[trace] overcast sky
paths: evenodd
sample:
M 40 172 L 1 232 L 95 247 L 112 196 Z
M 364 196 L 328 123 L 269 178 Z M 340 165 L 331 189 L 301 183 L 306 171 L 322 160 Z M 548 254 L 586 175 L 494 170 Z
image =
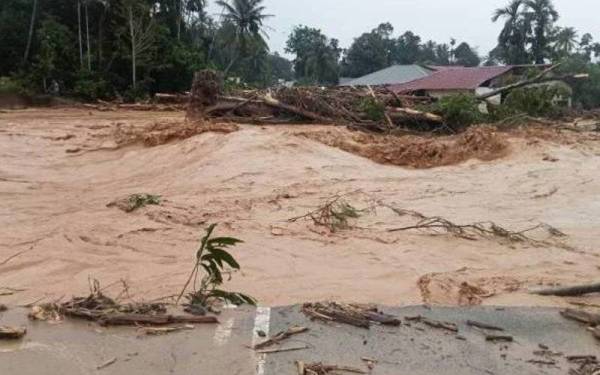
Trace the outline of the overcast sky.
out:
M 501 22 L 495 24 L 490 21 L 493 10 L 506 5 L 509 0 L 264 0 L 267 12 L 275 16 L 267 21 L 270 50 L 283 53 L 287 38 L 295 25 L 305 25 L 321 29 L 327 36 L 339 39 L 342 47 L 347 48 L 357 36 L 374 28 L 382 22 L 390 22 L 394 27 L 396 37 L 408 29 L 415 32 L 425 40 L 431 39 L 437 42 L 448 42 L 452 36 L 460 42 L 465 41 L 477 48 L 480 55 L 485 55 L 494 47 L 497 36 L 502 26 Z M 582 34 L 586 32 L 592 33 L 596 41 L 600 41 L 600 0 L 553 0 L 561 17 L 558 24 L 562 26 L 573 26 Z M 209 13 L 216 17 L 222 10 L 209 0 Z

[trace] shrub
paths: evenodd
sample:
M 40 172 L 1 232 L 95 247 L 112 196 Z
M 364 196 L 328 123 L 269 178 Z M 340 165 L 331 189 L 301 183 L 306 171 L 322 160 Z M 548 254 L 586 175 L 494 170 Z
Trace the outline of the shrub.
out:
M 450 95 L 442 98 L 431 107 L 430 111 L 439 115 L 442 116 L 447 125 L 456 130 L 481 122 L 485 120 L 485 116 L 479 109 L 479 103 L 473 95 L 465 94 L 458 94 L 454 95 Z
M 367 118 L 370 120 L 378 122 L 381 121 L 385 118 L 385 105 L 381 102 L 375 98 L 371 97 L 364 97 L 360 102 L 358 107 L 360 111 L 365 113 Z
M 27 90 L 24 85 L 22 81 L 12 77 L 0 77 L 0 94 L 27 94 Z
M 87 72 L 81 72 L 74 84 L 73 91 L 73 95 L 82 99 L 94 101 L 98 99 L 106 99 L 112 97 L 109 83 L 101 77 Z
M 513 90 L 507 96 L 503 105 L 508 109 L 508 112 L 519 113 L 524 113 L 530 116 L 543 117 L 555 117 L 560 115 L 566 106 L 565 103 L 560 103 L 560 98 L 567 97 L 572 93 L 565 85 L 557 84 L 555 85 L 543 85 L 526 87 Z

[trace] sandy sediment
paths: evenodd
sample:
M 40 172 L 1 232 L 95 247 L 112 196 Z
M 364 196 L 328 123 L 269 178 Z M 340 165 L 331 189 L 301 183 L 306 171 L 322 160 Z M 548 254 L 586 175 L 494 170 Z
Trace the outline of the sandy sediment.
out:
M 597 281 L 600 264 L 600 199 L 600 142 L 574 134 L 537 137 L 532 132 L 508 134 L 485 129 L 443 139 L 401 138 L 391 141 L 338 128 L 314 126 L 220 126 L 209 132 L 189 128 L 174 130 L 184 117 L 177 113 L 128 112 L 91 112 L 73 109 L 11 111 L 0 115 L 0 295 L 3 303 L 27 303 L 42 297 L 53 298 L 86 292 L 90 276 L 107 285 L 125 279 L 134 298 L 151 299 L 177 293 L 191 270 L 194 252 L 206 225 L 219 222 L 218 233 L 244 239 L 244 244 L 232 250 L 244 269 L 226 286 L 253 295 L 264 305 L 277 305 L 326 299 L 399 305 L 420 303 L 463 304 L 566 305 L 566 299 L 528 295 L 527 289 L 548 285 Z M 444 234 L 415 231 L 389 233 L 387 229 L 414 223 L 411 217 L 399 216 L 390 206 L 443 217 L 460 224 L 490 220 L 516 231 L 544 221 L 565 233 L 567 246 L 538 246 L 487 239 L 467 240 Z M 346 202 L 363 211 L 350 230 L 332 232 L 305 219 L 290 223 L 287 219 L 305 214 L 336 194 L 345 194 Z M 134 192 L 162 195 L 163 203 L 127 213 L 106 204 Z M 548 233 L 536 232 L 531 235 L 543 241 Z M 599 303 L 597 296 L 579 300 Z

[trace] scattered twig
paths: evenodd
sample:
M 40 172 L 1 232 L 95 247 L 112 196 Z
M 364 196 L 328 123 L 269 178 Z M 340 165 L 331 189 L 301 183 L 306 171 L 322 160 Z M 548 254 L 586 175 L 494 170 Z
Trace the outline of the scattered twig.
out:
M 185 326 L 167 327 L 147 327 L 142 329 L 141 332 L 146 335 L 151 335 L 155 336 L 168 334 L 170 333 L 177 332 L 185 330 L 193 330 L 195 326 L 191 325 L 183 325 Z
M 309 349 L 311 348 L 307 345 L 303 345 L 305 346 L 298 347 L 282 348 L 272 349 L 262 350 L 256 351 L 256 353 L 261 354 L 270 354 L 282 352 L 296 351 L 301 350 Z
M 357 368 L 346 366 L 330 365 L 326 365 L 322 363 L 318 363 L 306 364 L 298 360 L 296 363 L 299 375 L 327 375 L 331 374 L 332 375 L 341 372 L 353 373 L 358 374 L 367 374 L 367 372 Z
M 329 322 L 333 321 L 351 325 L 362 328 L 370 328 L 371 321 L 384 325 L 397 326 L 401 324 L 400 320 L 394 316 L 389 315 L 378 311 L 376 307 L 367 307 L 359 305 L 343 304 L 332 302 L 324 303 L 307 303 L 302 306 L 302 312 L 306 315 L 313 319 Z
M 475 240 L 478 238 L 494 238 L 507 241 L 513 243 L 527 243 L 536 246 L 540 246 L 557 245 L 544 240 L 537 240 L 526 236 L 526 233 L 539 229 L 542 229 L 549 233 L 550 237 L 564 237 L 567 235 L 548 224 L 542 223 L 520 231 L 511 231 L 491 221 L 481 222 L 463 225 L 456 224 L 444 218 L 435 216 L 430 217 L 411 211 L 406 211 L 407 214 L 420 219 L 417 224 L 398 228 L 388 229 L 388 232 L 395 232 L 413 230 L 431 230 L 435 232 L 441 230 L 457 237 L 469 240 Z M 563 247 L 567 245 L 559 244 Z
M 294 335 L 306 332 L 309 330 L 307 327 L 289 327 L 286 331 L 280 332 L 276 335 L 261 343 L 255 345 L 254 348 L 256 350 L 260 350 L 275 344 L 279 344 L 282 341 Z
M 488 330 L 500 331 L 504 331 L 504 329 L 499 327 L 488 324 L 475 321 L 471 320 L 467 320 L 466 324 L 469 326 L 475 327 Z
M 116 359 L 118 358 L 114 357 L 112 358 L 98 366 L 97 365 L 97 370 L 101 370 L 112 365 L 113 364 L 118 360 Z
M 457 325 L 453 323 L 448 322 L 444 322 L 431 319 L 418 315 L 420 316 L 405 317 L 406 320 L 420 322 L 431 327 L 436 328 L 447 330 L 455 333 L 459 331 Z

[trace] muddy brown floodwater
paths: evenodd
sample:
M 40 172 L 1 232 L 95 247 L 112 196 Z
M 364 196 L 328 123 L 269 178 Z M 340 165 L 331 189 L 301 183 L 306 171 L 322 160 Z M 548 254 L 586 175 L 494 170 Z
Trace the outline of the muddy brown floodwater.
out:
M 14 304 L 86 293 L 90 276 L 106 286 L 125 279 L 132 297 L 147 300 L 177 293 L 190 272 L 198 242 L 208 224 L 219 223 L 217 234 L 239 237 L 246 242 L 232 250 L 244 269 L 225 286 L 254 296 L 265 306 L 328 299 L 398 305 L 426 303 L 517 305 L 565 305 L 570 300 L 529 295 L 528 289 L 551 285 L 597 281 L 600 269 L 600 141 L 570 133 L 564 141 L 559 137 L 538 137 L 526 133 L 503 134 L 500 143 L 493 143 L 494 158 L 485 150 L 478 160 L 462 153 L 456 164 L 425 169 L 380 164 L 365 157 L 374 149 L 364 150 L 365 138 L 344 129 L 319 126 L 228 126 L 181 139 L 172 135 L 152 144 L 118 142 L 117 128 L 144 129 L 158 122 L 175 126 L 184 119 L 182 113 L 134 112 L 92 112 L 76 109 L 8 111 L 0 114 L 0 286 L 1 302 Z M 395 213 L 389 206 L 421 212 L 428 216 L 440 216 L 460 224 L 490 221 L 516 231 L 546 222 L 569 236 L 544 246 L 487 239 L 471 240 L 421 231 L 387 232 L 389 228 L 413 224 L 415 219 Z M 308 213 L 336 194 L 345 194 L 345 200 L 358 209 L 366 209 L 350 228 L 333 233 L 304 219 L 291 223 L 288 219 Z M 106 204 L 132 193 L 161 194 L 164 203 L 127 213 Z M 376 153 L 373 159 L 385 163 L 394 153 Z M 531 232 L 531 236 L 545 241 L 547 232 Z M 472 145 L 472 141 L 456 139 L 453 146 Z M 599 304 L 597 296 L 577 300 Z M 447 148 L 435 147 L 433 152 L 447 152 Z

